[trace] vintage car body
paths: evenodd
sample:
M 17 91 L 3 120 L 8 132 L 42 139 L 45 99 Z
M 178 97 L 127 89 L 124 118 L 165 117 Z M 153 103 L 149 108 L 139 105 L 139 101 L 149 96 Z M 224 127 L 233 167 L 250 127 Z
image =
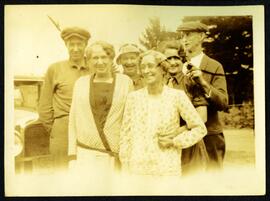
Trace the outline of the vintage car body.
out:
M 25 76 L 15 76 L 14 81 L 14 135 L 15 141 L 14 147 L 15 167 L 15 172 L 18 173 L 32 172 L 38 170 L 45 169 L 48 165 L 50 160 L 49 149 L 49 135 L 43 127 L 42 124 L 37 121 L 38 119 L 37 107 L 43 82 L 43 77 Z

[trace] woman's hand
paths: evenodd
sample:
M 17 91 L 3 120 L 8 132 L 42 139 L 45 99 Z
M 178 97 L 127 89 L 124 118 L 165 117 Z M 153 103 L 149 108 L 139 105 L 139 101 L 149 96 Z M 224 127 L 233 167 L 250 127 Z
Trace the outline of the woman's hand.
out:
M 173 139 L 172 137 L 164 136 L 159 136 L 158 138 L 158 142 L 159 146 L 161 149 L 168 148 L 172 146 L 173 146 Z
M 180 127 L 176 129 L 173 130 L 175 131 L 170 131 L 166 133 L 165 132 L 161 133 L 158 133 L 158 143 L 160 147 L 160 148 L 164 149 L 162 148 L 168 148 L 172 146 L 174 146 L 174 144 L 173 139 L 177 136 L 188 129 L 187 128 L 186 126 L 181 126 L 183 127 Z

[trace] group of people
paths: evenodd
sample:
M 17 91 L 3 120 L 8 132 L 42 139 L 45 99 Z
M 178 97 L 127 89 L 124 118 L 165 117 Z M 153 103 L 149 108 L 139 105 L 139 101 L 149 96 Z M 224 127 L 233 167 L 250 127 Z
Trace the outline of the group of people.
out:
M 114 46 L 104 41 L 98 41 L 87 45 L 91 34 L 82 28 L 74 27 L 64 29 L 61 34 L 69 53 L 69 60 L 53 63 L 47 71 L 38 109 L 40 120 L 50 135 L 50 152 L 53 157 L 55 170 L 72 169 L 89 172 L 96 171 L 107 174 L 119 171 L 134 175 L 173 176 L 188 175 L 195 171 L 214 170 L 221 170 L 225 153 L 225 142 L 221 123 L 218 117 L 218 111 L 226 110 L 228 103 L 226 81 L 222 64 L 204 54 L 202 45 L 209 27 L 199 22 L 188 22 L 180 25 L 177 30 L 181 35 L 181 46 L 173 42 L 167 42 L 161 49 L 142 51 L 134 44 L 126 44 L 120 47 L 118 55 L 116 57 Z M 114 72 L 114 60 L 123 67 L 123 73 Z

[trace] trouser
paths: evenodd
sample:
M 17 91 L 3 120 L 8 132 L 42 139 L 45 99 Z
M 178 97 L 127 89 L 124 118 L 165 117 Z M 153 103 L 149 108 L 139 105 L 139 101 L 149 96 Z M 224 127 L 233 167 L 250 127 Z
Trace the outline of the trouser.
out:
M 209 160 L 208 154 L 203 140 L 202 140 L 190 147 L 182 150 L 181 161 L 182 173 L 183 177 L 196 172 L 202 172 L 206 170 Z
M 50 138 L 50 154 L 52 155 L 53 163 L 53 169 L 56 170 L 67 170 L 68 168 L 68 141 L 68 121 L 69 117 L 67 116 L 63 116 L 65 117 L 57 118 L 55 119 L 52 128 Z
M 223 133 L 219 133 L 221 134 L 217 134 L 207 135 L 203 138 L 209 158 L 209 161 L 207 169 L 210 170 L 221 170 L 223 167 L 223 162 L 225 154 L 225 139 Z

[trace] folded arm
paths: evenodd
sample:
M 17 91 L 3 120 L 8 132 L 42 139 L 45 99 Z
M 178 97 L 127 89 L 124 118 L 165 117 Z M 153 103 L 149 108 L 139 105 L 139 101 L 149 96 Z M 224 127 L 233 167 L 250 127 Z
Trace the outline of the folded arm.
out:
M 189 147 L 195 144 L 199 141 L 206 135 L 207 131 L 203 121 L 199 114 L 194 107 L 188 98 L 183 92 L 180 98 L 179 96 L 178 104 L 179 110 L 181 117 L 185 120 L 186 124 L 186 130 L 185 127 L 180 127 L 179 131 L 181 131 L 173 140 L 174 145 L 182 149 L 185 148 Z

